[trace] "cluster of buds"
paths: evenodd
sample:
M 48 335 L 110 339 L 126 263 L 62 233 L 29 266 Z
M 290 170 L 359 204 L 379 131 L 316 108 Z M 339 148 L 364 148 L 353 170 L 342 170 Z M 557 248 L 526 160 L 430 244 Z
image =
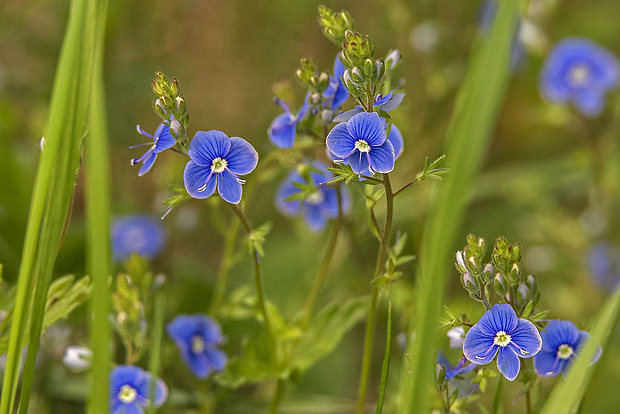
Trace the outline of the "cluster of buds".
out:
M 336 12 L 322 5 L 318 6 L 318 22 L 323 31 L 324 35 L 337 46 L 340 47 L 345 39 L 345 33 L 349 30 L 354 30 L 354 23 L 349 13 L 345 11 Z
M 302 85 L 311 92 L 310 102 L 315 105 L 319 104 L 321 101 L 323 92 L 328 88 L 330 81 L 330 75 L 326 72 L 318 72 L 317 67 L 317 62 L 313 59 L 305 58 L 300 61 L 300 67 L 296 72 L 296 76 Z
M 473 299 L 482 303 L 488 308 L 490 307 L 488 299 L 490 295 L 490 287 L 492 283 L 494 270 L 493 265 L 489 263 L 483 265 L 483 260 L 486 253 L 486 242 L 484 238 L 478 237 L 471 234 L 467 236 L 467 246 L 462 250 L 456 252 L 456 267 L 461 275 L 461 283 Z
M 188 148 L 188 142 L 186 134 L 186 129 L 189 122 L 189 115 L 184 97 L 180 93 L 178 80 L 174 77 L 171 82 L 162 72 L 156 72 L 156 79 L 152 81 L 153 92 L 157 97 L 153 104 L 154 111 L 162 119 L 163 123 L 170 127 L 170 133 L 184 148 Z

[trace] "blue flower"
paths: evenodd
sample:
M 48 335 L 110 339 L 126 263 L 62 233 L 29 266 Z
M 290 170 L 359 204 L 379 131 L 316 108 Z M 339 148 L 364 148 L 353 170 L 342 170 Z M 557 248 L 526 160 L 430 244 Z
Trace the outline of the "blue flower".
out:
M 332 178 L 332 174 L 327 171 L 324 164 L 317 161 L 312 164 L 313 168 L 322 172 L 312 171 L 308 172 L 312 182 L 308 183 L 304 177 L 297 171 L 292 171 L 280 185 L 276 193 L 275 200 L 276 207 L 285 215 L 290 216 L 296 216 L 303 215 L 308 226 L 313 231 L 318 232 L 324 229 L 328 220 L 338 217 L 338 207 L 337 190 L 332 187 L 319 185 L 328 181 Z M 308 184 L 312 184 L 318 188 L 304 200 L 295 200 L 287 201 L 288 198 L 303 191 L 293 183 Z M 345 187 L 341 187 L 341 200 L 343 213 L 348 212 L 350 205 L 350 197 L 348 192 Z
M 590 275 L 598 286 L 607 290 L 612 290 L 620 284 L 620 249 L 607 243 L 602 242 L 597 244 L 590 249 L 588 256 Z
M 216 347 L 224 341 L 219 324 L 213 319 L 207 316 L 200 314 L 193 315 L 180 315 L 167 325 L 167 332 L 170 337 L 176 344 L 184 361 L 195 375 L 200 378 L 206 378 L 213 372 L 224 370 L 227 361 L 227 357 L 225 353 Z
M 374 104 L 373 103 L 373 107 L 375 111 L 382 110 L 388 112 L 392 110 L 397 108 L 401 103 L 405 95 L 404 93 L 399 93 L 395 94 L 391 90 L 386 96 L 378 95 Z M 334 122 L 345 122 L 350 120 L 354 116 L 365 111 L 359 104 L 355 108 L 340 114 L 333 119 Z
M 376 112 L 364 112 L 353 116 L 349 121 L 337 124 L 329 133 L 326 140 L 327 148 L 341 161 L 348 162 L 354 172 L 360 174 L 368 170 L 372 173 L 388 173 L 394 169 L 395 156 L 394 145 L 387 139 L 384 127 L 384 123 Z
M 463 351 L 466 358 L 471 362 L 478 365 L 485 365 L 492 361 L 498 353 L 497 364 L 500 373 L 510 381 L 514 381 L 520 370 L 520 358 L 531 358 L 539 352 L 542 346 L 541 336 L 533 323 L 525 319 L 518 318 L 513 308 L 509 304 L 495 305 L 482 316 L 478 323 L 473 326 L 467 333 L 464 340 Z
M 199 199 L 207 198 L 215 192 L 216 186 L 219 194 L 226 202 L 233 204 L 238 204 L 242 196 L 242 184 L 246 182 L 238 177 L 253 171 L 258 162 L 258 154 L 252 145 L 242 138 L 236 137 L 231 138 L 221 131 L 212 130 L 207 132 L 201 131 L 197 132 L 190 144 L 188 154 L 191 159 L 186 165 L 184 172 L 184 181 L 187 192 L 193 197 Z
M 476 365 L 469 363 L 468 359 L 464 357 L 460 359 L 458 364 L 453 367 L 442 352 L 438 352 L 437 357 L 437 363 L 444 366 L 446 370 L 446 379 L 450 379 L 458 375 L 463 375 L 468 373 L 475 369 Z
M 275 102 L 283 108 L 285 112 L 277 116 L 272 122 L 268 130 L 268 134 L 270 141 L 280 148 L 290 148 L 293 146 L 297 133 L 297 125 L 304 117 L 308 112 L 311 106 L 309 102 L 310 93 L 308 93 L 304 99 L 304 104 L 297 114 L 297 115 L 292 114 L 287 105 L 281 100 L 276 98 Z
M 569 321 L 550 321 L 546 327 L 546 332 L 541 332 L 543 346 L 541 351 L 534 358 L 534 368 L 538 375 L 545 377 L 551 377 L 556 376 L 561 372 L 564 374 L 580 350 L 591 336 L 585 331 L 579 331 L 573 323 Z M 596 362 L 599 358 L 602 351 L 600 345 L 592 359 L 592 363 Z
M 134 165 L 141 162 L 143 163 L 139 171 L 139 176 L 143 175 L 151 169 L 157 157 L 157 154 L 176 145 L 176 141 L 170 133 L 170 128 L 162 123 L 157 129 L 154 135 L 145 132 L 138 124 L 137 129 L 139 133 L 153 139 L 154 143 L 144 155 L 139 158 L 131 160 L 131 164 Z M 151 143 L 144 143 L 146 144 L 141 144 L 130 147 L 130 148 L 134 148 L 145 145 L 151 145 Z
M 112 228 L 112 243 L 114 258 L 117 260 L 125 260 L 134 253 L 147 258 L 151 259 L 158 255 L 164 247 L 166 240 L 166 232 L 160 221 L 153 218 L 147 215 L 136 214 L 116 217 L 113 221 Z
M 620 79 L 620 72 L 618 59 L 610 52 L 587 39 L 579 38 L 569 38 L 558 43 L 550 53 L 540 73 L 539 85 L 542 95 L 548 100 L 555 103 L 572 102 L 578 111 L 589 118 L 600 114 L 605 104 L 605 94 L 609 91 L 616 88 Z
M 333 67 L 333 76 L 330 77 L 330 81 L 328 87 L 323 94 L 323 97 L 328 99 L 328 103 L 329 107 L 332 111 L 336 111 L 348 98 L 349 94 L 341 79 L 345 71 L 345 67 L 341 60 L 341 53 L 338 53 L 335 59 Z
M 166 400 L 168 395 L 168 390 L 166 385 L 160 378 L 156 378 L 155 397 L 151 403 L 150 390 L 152 378 L 152 374 L 136 366 L 130 365 L 122 365 L 114 368 L 110 374 L 110 410 L 111 414 L 144 414 L 144 409 L 152 405 L 159 408 Z

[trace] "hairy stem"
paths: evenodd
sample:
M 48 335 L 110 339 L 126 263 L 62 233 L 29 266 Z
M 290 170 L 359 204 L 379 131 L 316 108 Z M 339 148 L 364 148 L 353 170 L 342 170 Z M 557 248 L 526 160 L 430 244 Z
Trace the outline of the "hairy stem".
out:
M 370 307 L 366 326 L 362 367 L 358 392 L 358 399 L 357 414 L 363 414 L 366 396 L 368 384 L 372 352 L 372 346 L 376 314 L 376 310 L 379 293 L 379 288 L 373 285 L 372 290 Z M 386 217 L 384 230 L 382 234 L 373 280 L 377 279 L 383 273 L 387 257 L 387 251 L 392 228 L 393 210 L 393 194 L 389 177 L 389 174 L 383 174 L 383 184 L 385 188 L 386 204 Z

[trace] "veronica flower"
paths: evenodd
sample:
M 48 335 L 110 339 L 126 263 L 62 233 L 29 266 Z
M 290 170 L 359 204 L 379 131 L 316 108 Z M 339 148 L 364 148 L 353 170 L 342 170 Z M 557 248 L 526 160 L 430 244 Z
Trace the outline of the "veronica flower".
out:
M 284 109 L 285 112 L 277 116 L 272 122 L 268 130 L 268 134 L 270 141 L 280 148 L 290 148 L 293 146 L 297 133 L 297 125 L 305 116 L 308 112 L 311 106 L 309 102 L 310 93 L 308 93 L 304 99 L 304 103 L 302 107 L 296 115 L 291 112 L 286 104 L 281 100 L 276 98 L 275 102 Z
M 159 407 L 166 401 L 168 394 L 168 390 L 166 384 L 159 378 L 155 378 L 155 395 L 151 402 L 150 396 L 151 382 L 153 378 L 152 374 L 136 366 L 130 365 L 122 365 L 114 368 L 110 373 L 110 414 L 144 414 L 144 409 L 152 406 Z
M 140 169 L 138 175 L 141 176 L 150 170 L 154 163 L 158 153 L 170 148 L 176 144 L 176 141 L 170 133 L 170 128 L 163 123 L 159 125 L 154 135 L 145 132 L 138 124 L 137 129 L 139 133 L 153 139 L 154 143 L 153 144 L 149 143 L 141 144 L 130 147 L 131 148 L 135 148 L 139 146 L 152 145 L 149 149 L 142 157 L 130 160 L 132 165 L 142 162 L 143 164 Z
M 176 344 L 179 349 L 182 358 L 187 365 L 196 376 L 200 378 L 206 378 L 213 372 L 224 370 L 227 361 L 227 357 L 225 353 L 216 347 L 224 341 L 219 324 L 213 319 L 205 315 L 197 314 L 195 315 L 180 315 L 167 325 L 167 331 L 169 336 Z
M 387 95 L 383 96 L 380 93 L 376 98 L 375 102 L 373 106 L 374 111 L 382 110 L 388 112 L 392 110 L 397 108 L 401 103 L 405 95 L 404 93 L 399 93 L 395 94 L 391 90 Z M 359 104 L 355 108 L 340 114 L 333 119 L 334 122 L 345 122 L 349 120 L 354 116 L 365 111 Z
M 598 115 L 603 109 L 605 102 L 605 94 L 609 91 L 616 88 L 620 79 L 619 63 L 617 58 L 610 52 L 587 39 L 581 38 L 569 38 L 558 43 L 551 52 L 540 71 L 539 85 L 542 95 L 548 100 L 555 103 L 572 102 L 581 114 L 591 117 Z
M 607 243 L 598 243 L 590 249 L 588 256 L 590 275 L 594 280 L 596 284 L 605 289 L 612 290 L 620 284 L 620 249 Z
M 124 260 L 131 256 L 132 253 L 151 259 L 158 255 L 164 247 L 166 240 L 166 234 L 161 222 L 147 215 L 139 214 L 116 217 L 113 221 L 112 228 L 112 241 L 113 253 L 116 260 Z
M 514 381 L 520 370 L 520 358 L 531 358 L 539 352 L 542 346 L 541 336 L 533 323 L 525 319 L 518 318 L 513 308 L 507 304 L 495 305 L 482 316 L 478 323 L 473 326 L 467 333 L 464 340 L 463 351 L 466 358 L 471 362 L 478 365 L 485 365 L 492 361 L 498 354 L 497 365 L 501 374 L 510 381 Z
M 458 375 L 463 375 L 468 373 L 475 369 L 476 365 L 470 363 L 465 357 L 461 358 L 456 366 L 452 366 L 448 360 L 442 352 L 438 352 L 437 357 L 437 363 L 444 366 L 446 370 L 446 379 L 450 379 Z
M 312 182 L 307 182 L 305 178 L 296 171 L 292 171 L 280 185 L 276 193 L 275 200 L 276 207 L 285 215 L 290 216 L 296 216 L 303 215 L 308 226 L 313 231 L 318 232 L 324 229 L 327 221 L 338 216 L 338 198 L 336 188 L 320 185 L 332 179 L 332 174 L 327 171 L 325 165 L 317 161 L 312 164 L 313 168 L 321 172 L 310 171 L 309 175 Z M 308 196 L 305 200 L 286 200 L 290 197 L 303 191 L 295 183 L 307 185 L 311 184 L 317 187 L 315 191 Z M 350 197 L 348 192 L 345 187 L 341 187 L 341 200 L 343 213 L 348 212 L 350 205 Z
M 341 60 L 341 53 L 338 53 L 335 59 L 333 67 L 333 76 L 330 77 L 329 85 L 323 94 L 323 97 L 329 99 L 329 107 L 332 111 L 336 111 L 348 99 L 349 95 L 348 91 L 343 83 L 341 79 L 345 71 L 345 67 Z
M 190 144 L 188 154 L 191 159 L 186 165 L 184 173 L 184 181 L 187 192 L 193 197 L 199 199 L 207 198 L 215 192 L 216 186 L 219 194 L 226 202 L 233 204 L 238 204 L 242 196 L 242 184 L 246 182 L 238 176 L 252 173 L 258 162 L 258 154 L 252 145 L 242 138 L 236 137 L 229 138 L 225 133 L 215 130 L 205 132 L 201 131 L 197 132 Z
M 339 161 L 348 162 L 354 172 L 360 174 L 368 170 L 372 173 L 388 173 L 394 169 L 395 156 L 394 145 L 387 139 L 384 127 L 384 123 L 376 112 L 364 112 L 353 116 L 348 122 L 342 122 L 336 125 L 329 133 L 326 140 L 327 148 L 336 156 Z
M 550 377 L 557 376 L 560 372 L 564 374 L 582 348 L 591 336 L 585 331 L 579 331 L 573 323 L 569 321 L 550 321 L 546 327 L 546 332 L 541 332 L 542 340 L 542 349 L 534 358 L 534 368 L 538 375 L 545 377 Z M 602 351 L 599 345 L 591 362 L 592 364 L 599 359 Z

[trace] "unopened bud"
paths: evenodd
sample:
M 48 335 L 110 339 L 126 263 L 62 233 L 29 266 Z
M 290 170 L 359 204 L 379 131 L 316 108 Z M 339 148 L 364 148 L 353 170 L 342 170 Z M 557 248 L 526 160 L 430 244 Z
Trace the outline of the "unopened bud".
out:
M 158 116 L 163 119 L 167 119 L 169 118 L 169 114 L 167 108 L 165 104 L 165 96 L 164 98 L 163 96 L 156 100 L 154 105 L 154 109 Z
M 316 93 L 313 93 L 310 98 L 310 101 L 315 105 L 319 103 L 321 99 L 321 98 L 320 94 Z M 313 77 L 312 79 L 314 79 Z
M 173 98 L 178 96 L 179 92 L 179 84 L 177 79 L 175 78 L 174 77 L 170 85 L 170 96 L 173 97 Z
M 186 105 L 184 98 L 181 96 L 177 96 L 175 99 L 175 106 L 176 112 L 177 114 L 181 114 L 185 113 L 187 108 Z
M 507 295 L 506 294 L 507 290 L 507 288 L 504 277 L 499 273 L 498 272 L 495 276 L 493 283 L 494 288 L 497 293 L 501 296 Z
M 464 256 L 464 252 L 462 251 L 457 251 L 456 254 L 456 258 L 457 266 L 458 270 L 462 273 L 463 273 L 467 272 L 467 268 L 465 264 Z
M 518 286 L 517 291 L 517 299 L 518 301 L 523 302 L 527 299 L 529 294 L 529 290 L 528 286 L 524 283 L 520 283 Z
M 328 109 L 325 109 L 321 111 L 321 118 L 323 122 L 330 122 L 332 121 L 334 117 L 334 113 L 332 110 Z
M 488 263 L 483 269 L 482 273 L 484 278 L 487 280 L 491 280 L 493 277 L 494 268 L 492 264 L 490 263 Z
M 182 124 L 176 119 L 172 119 L 170 122 L 170 131 L 172 135 L 177 139 L 180 135 L 182 127 Z
M 463 274 L 463 284 L 467 290 L 471 291 L 476 290 L 478 289 L 478 285 L 474 277 L 468 272 L 467 272 Z
M 388 70 L 392 70 L 400 60 L 401 56 L 399 50 L 393 50 L 386 56 L 385 61 L 386 66 Z

